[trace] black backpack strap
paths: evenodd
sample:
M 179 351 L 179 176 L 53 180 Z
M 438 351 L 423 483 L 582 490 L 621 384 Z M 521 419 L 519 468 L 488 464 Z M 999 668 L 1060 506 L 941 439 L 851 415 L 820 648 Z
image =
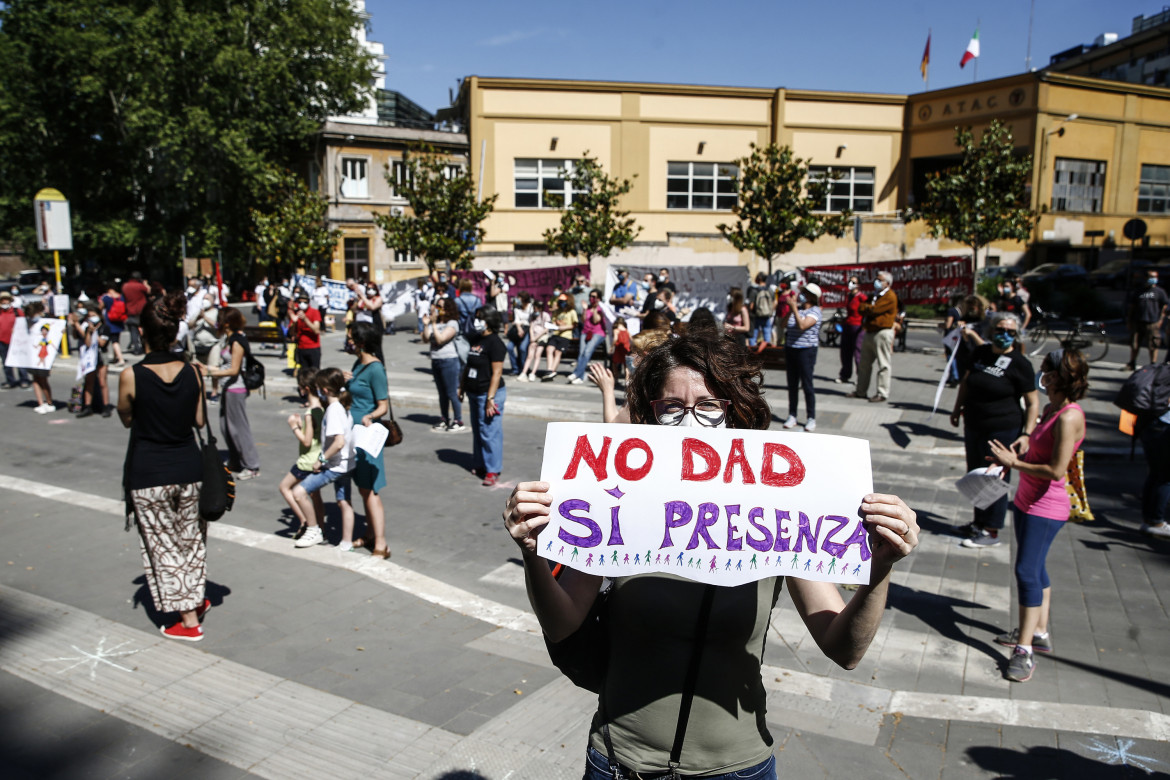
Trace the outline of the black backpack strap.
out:
M 706 585 L 696 625 L 695 636 L 695 644 L 693 649 L 682 696 L 675 737 L 670 756 L 670 766 L 672 773 L 677 774 L 700 667 L 704 648 L 706 643 L 709 620 L 716 588 L 714 585 Z

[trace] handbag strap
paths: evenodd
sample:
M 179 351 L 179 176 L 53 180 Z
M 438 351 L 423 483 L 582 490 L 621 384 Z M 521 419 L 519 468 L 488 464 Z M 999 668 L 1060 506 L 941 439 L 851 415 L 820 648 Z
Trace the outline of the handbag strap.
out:
M 197 386 L 199 391 L 205 425 L 207 429 L 207 434 L 208 444 L 214 448 L 216 445 L 216 440 L 212 431 L 208 415 L 206 397 L 206 393 L 202 378 L 198 376 L 198 370 L 188 364 L 197 375 Z M 201 449 L 204 445 L 203 440 L 200 434 L 200 426 L 195 426 L 195 433 Z

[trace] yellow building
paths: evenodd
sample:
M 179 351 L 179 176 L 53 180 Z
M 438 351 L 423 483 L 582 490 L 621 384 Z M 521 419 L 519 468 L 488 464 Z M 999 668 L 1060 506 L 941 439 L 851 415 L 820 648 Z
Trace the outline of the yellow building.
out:
M 1035 259 L 1091 262 L 1092 249 L 1110 240 L 1122 244 L 1121 225 L 1138 215 L 1148 223 L 1151 247 L 1166 245 L 1170 227 L 1164 183 L 1170 185 L 1170 90 L 1048 72 L 1040 72 L 910 96 L 779 89 L 468 77 L 449 113 L 468 128 L 471 174 L 482 177 L 483 191 L 500 194 L 478 253 L 477 267 L 507 268 L 564 263 L 543 251 L 542 232 L 560 220 L 545 194 L 573 197 L 557 172 L 588 152 L 612 175 L 633 180 L 635 186 L 623 203 L 644 229 L 635 245 L 611 257 L 609 262 L 648 265 L 761 264 L 758 259 L 737 253 L 720 235 L 716 225 L 733 221 L 735 160 L 748 155 L 750 144 L 786 144 L 817 167 L 840 173 L 826 210 L 849 208 L 863 217 L 860 247 L 851 236 L 802 244 L 779 262 L 784 267 L 921 257 L 929 254 L 966 252 L 961 245 L 929 238 L 923 223 L 902 221 L 907 209 L 922 196 L 927 173 L 955 163 L 954 128 L 961 125 L 980 129 L 996 117 L 1011 125 L 1019 153 L 1035 155 L 1032 198 L 1040 217 L 1033 242 Z M 1003 263 L 1017 262 L 1029 247 L 1006 241 L 990 248 L 989 255 Z

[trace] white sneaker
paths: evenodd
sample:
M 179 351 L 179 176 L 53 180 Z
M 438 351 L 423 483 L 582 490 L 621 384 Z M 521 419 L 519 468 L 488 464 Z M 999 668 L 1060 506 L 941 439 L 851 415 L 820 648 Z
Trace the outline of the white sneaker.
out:
M 352 542 L 347 542 L 343 541 L 337 545 L 337 549 L 342 552 L 348 552 L 353 550 L 353 546 Z
M 318 545 L 323 542 L 323 534 L 320 526 L 310 526 L 301 537 L 300 539 L 295 540 L 294 545 L 297 548 L 306 548 Z
M 51 413 L 56 411 L 55 405 L 46 403 L 38 406 L 35 409 L 36 412 L 40 414 L 46 414 Z
M 528 374 L 522 373 L 515 378 L 519 381 L 526 382 L 530 382 L 531 380 Z
M 1157 525 L 1150 525 L 1143 522 L 1140 528 L 1140 532 L 1157 538 L 1170 539 L 1170 524 L 1163 522 Z
M 791 429 L 797 427 L 797 421 L 795 416 L 789 416 L 782 425 L 782 428 L 787 429 Z
M 816 422 L 814 418 L 808 418 L 804 426 L 804 430 L 807 432 L 814 432 L 816 428 Z
M 469 428 L 465 424 L 458 422 L 453 422 L 447 427 L 447 432 L 454 434 L 466 432 Z
M 583 379 L 575 375 L 573 375 L 568 379 L 568 383 L 573 385 L 585 383 Z

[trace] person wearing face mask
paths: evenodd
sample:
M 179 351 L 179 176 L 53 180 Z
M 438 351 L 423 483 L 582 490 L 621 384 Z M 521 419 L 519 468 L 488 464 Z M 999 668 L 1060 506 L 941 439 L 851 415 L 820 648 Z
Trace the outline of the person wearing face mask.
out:
M 187 321 L 191 350 L 198 361 L 209 366 L 212 350 L 219 341 L 218 328 L 218 311 L 215 306 L 213 296 L 207 295 L 202 297 L 200 311 Z
M 552 335 L 549 340 L 549 348 L 546 354 L 548 362 L 548 371 L 540 377 L 542 381 L 552 381 L 557 375 L 560 362 L 563 352 L 572 345 L 575 330 L 579 321 L 571 300 L 568 296 L 563 295 L 554 299 Z
M 618 282 L 611 295 L 610 304 L 621 310 L 632 305 L 636 301 L 638 292 L 637 284 L 631 281 L 627 269 L 619 269 L 617 273 L 618 278 Z
M 807 283 L 799 294 L 791 288 L 785 294 L 790 312 L 787 322 L 785 352 L 789 407 L 788 417 L 782 427 L 790 430 L 796 427 L 800 388 L 804 389 L 807 416 L 804 428 L 807 432 L 815 431 L 816 397 L 813 382 L 822 316 L 820 304 L 821 288 L 814 283 Z
M 378 342 L 373 353 L 380 362 L 385 363 L 382 348 L 382 339 L 385 329 L 381 311 L 383 300 L 376 286 L 372 284 L 364 285 L 351 281 L 349 286 L 356 296 L 354 321 L 373 324 L 378 334 Z
M 470 418 L 473 436 L 473 457 L 472 474 L 483 479 L 482 486 L 494 486 L 502 469 L 503 445 L 503 416 L 506 394 L 503 367 L 507 352 L 499 335 L 502 325 L 500 314 L 491 306 L 483 306 L 476 311 L 473 328 L 479 338 L 472 344 L 460 383 L 459 400 L 466 394 L 471 413 Z M 565 300 L 566 308 L 572 313 L 572 308 Z
M 997 311 L 1015 313 L 1019 319 L 1021 324 L 1021 334 L 1026 331 L 1031 319 L 1031 311 L 1025 300 L 1017 294 L 1010 280 L 1004 280 L 1000 286 L 1000 295 L 997 307 Z
M 0 296 L 0 360 L 4 360 L 4 371 L 6 382 L 4 389 L 26 388 L 30 386 L 31 380 L 27 371 L 23 368 L 12 369 L 8 364 L 8 353 L 16 320 L 25 316 L 23 310 L 13 304 L 13 296 L 8 291 L 1 291 Z
M 202 281 L 197 277 L 189 277 L 185 293 L 187 302 L 186 317 L 188 323 L 199 315 L 203 309 L 202 303 L 204 299 L 208 297 L 207 292 L 204 288 Z
M 296 348 L 296 361 L 300 366 L 319 369 L 321 358 L 321 343 L 320 338 L 322 319 L 320 312 L 310 304 L 308 293 L 301 289 L 297 294 L 294 305 L 290 309 L 290 326 L 294 336 Z
M 81 419 L 99 412 L 103 417 L 111 417 L 112 409 L 109 403 L 108 368 L 103 356 L 103 351 L 108 342 L 108 330 L 103 321 L 97 306 L 88 302 L 83 309 L 79 311 L 79 318 L 75 325 L 79 343 L 79 361 L 85 360 L 81 353 L 82 349 L 92 357 L 88 358 L 93 368 L 84 375 L 83 406 L 76 416 Z
M 850 670 L 861 661 L 882 619 L 893 566 L 912 552 L 920 534 L 915 513 L 896 495 L 869 494 L 859 509 L 873 551 L 871 580 L 854 591 L 847 606 L 834 583 L 771 576 L 739 586 L 713 587 L 661 572 L 616 577 L 605 606 L 611 626 L 619 626 L 596 651 L 606 658 L 600 700 L 588 740 L 584 780 L 608 780 L 615 777 L 738 777 L 774 780 L 777 776 L 772 737 L 768 732 L 762 666 L 771 612 L 785 586 L 812 637 L 828 658 Z M 762 376 L 747 348 L 704 329 L 667 339 L 649 351 L 629 382 L 627 406 L 632 424 L 688 427 L 700 440 L 706 428 L 768 429 L 772 414 L 761 392 Z M 547 640 L 555 644 L 572 635 L 583 624 L 602 588 L 602 577 L 564 566 L 556 575 L 537 551 L 554 502 L 548 482 L 522 481 L 511 493 L 503 512 L 505 528 L 522 553 L 529 599 Z M 676 755 L 681 693 L 694 691 L 684 736 Z M 706 602 L 711 613 L 711 628 L 706 637 L 696 624 Z M 678 774 L 665 772 L 672 762 Z
M 751 311 L 751 329 L 748 342 L 750 346 L 757 347 L 760 352 L 771 344 L 773 324 L 775 317 L 776 293 L 776 287 L 768 283 L 767 274 L 760 272 L 755 276 L 755 283 L 749 290 L 749 307 Z
M 672 293 L 677 294 L 677 286 L 671 281 L 669 272 L 667 268 L 661 268 L 657 278 L 657 288 L 660 290 L 670 290 Z
M 1049 400 L 1022 453 L 998 440 L 992 442 L 989 460 L 1020 473 L 1020 483 L 1013 502 L 1013 526 L 1017 543 L 1015 571 L 1018 595 L 1018 623 L 1016 628 L 995 638 L 997 643 L 1014 648 L 1005 672 L 1006 679 L 1016 683 L 1030 680 L 1034 668 L 1033 651 L 1052 653 L 1053 646 L 1048 630 L 1052 589 L 1044 561 L 1056 535 L 1069 519 L 1071 508 L 1066 482 L 1066 473 L 1073 456 L 1083 443 L 1086 427 L 1084 412 L 1076 401 L 1083 397 L 1088 387 L 1088 363 L 1077 350 L 1054 350 L 1042 362 L 1039 382 Z
M 1137 358 L 1143 342 L 1147 347 L 1150 364 L 1156 364 L 1158 360 L 1158 351 L 1161 341 L 1161 332 L 1170 298 L 1158 284 L 1158 270 L 1148 269 L 1143 289 L 1133 292 L 1127 313 L 1127 320 L 1131 336 L 1131 358 L 1125 369 L 1135 371 Z
M 605 336 L 605 320 L 600 305 L 600 293 L 596 290 L 589 293 L 588 304 L 584 313 L 579 344 L 579 351 L 578 360 L 574 371 L 568 380 L 570 384 L 583 384 L 590 360 L 598 346 L 604 342 Z
M 1029 436 L 1035 427 L 1039 412 L 1039 398 L 1035 374 L 1019 340 L 1019 319 L 1010 313 L 998 313 L 992 318 L 991 341 L 974 349 L 970 363 L 961 380 L 950 421 L 955 428 L 963 421 L 967 470 L 986 467 L 993 441 L 1005 442 L 1021 458 L 1027 452 Z M 998 535 L 1004 526 L 1008 500 L 1006 494 L 986 508 L 975 508 L 972 522 L 959 529 L 963 547 L 975 548 L 995 546 L 1002 541 Z M 1011 472 L 1004 473 L 1004 479 L 1010 482 Z
M 124 331 L 127 315 L 124 301 L 114 281 L 107 285 L 107 291 L 99 297 L 99 303 L 101 307 L 103 319 L 107 327 L 109 335 L 109 345 L 113 352 L 114 362 L 113 367 L 120 370 L 126 366 L 120 342 L 122 332 Z
M 863 319 L 864 336 L 862 342 L 861 357 L 858 369 L 858 383 L 852 397 L 867 399 L 872 403 L 886 402 L 889 396 L 892 370 L 891 364 L 894 338 L 894 326 L 898 312 L 898 300 L 891 288 L 893 277 L 889 272 L 879 271 L 873 282 L 875 293 L 873 301 L 860 304 L 859 311 Z M 869 387 L 876 365 L 876 394 L 868 397 Z
M 852 382 L 854 369 L 860 375 L 861 349 L 865 332 L 860 308 L 868 299 L 860 284 L 859 278 L 854 275 L 849 278 L 847 299 L 845 304 L 846 314 L 839 345 L 840 363 L 840 372 L 835 382 L 839 384 L 847 384 Z

